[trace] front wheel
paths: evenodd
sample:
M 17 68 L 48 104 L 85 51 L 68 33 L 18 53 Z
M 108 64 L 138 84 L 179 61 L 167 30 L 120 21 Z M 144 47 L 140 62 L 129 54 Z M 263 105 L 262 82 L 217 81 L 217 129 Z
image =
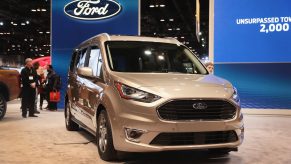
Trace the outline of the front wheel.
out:
M 72 114 L 71 116 L 70 106 L 68 101 L 66 101 L 65 108 L 65 117 L 66 129 L 69 131 L 77 131 L 79 129 L 79 125 L 72 120 Z
M 117 160 L 118 158 L 117 152 L 115 149 L 113 144 L 112 133 L 110 122 L 108 118 L 107 112 L 104 110 L 102 110 L 99 115 L 98 118 L 97 122 L 96 139 L 98 150 L 100 156 L 102 160 L 108 161 Z
M 7 107 L 6 100 L 0 92 L 0 120 L 3 119 L 4 115 L 5 117 Z

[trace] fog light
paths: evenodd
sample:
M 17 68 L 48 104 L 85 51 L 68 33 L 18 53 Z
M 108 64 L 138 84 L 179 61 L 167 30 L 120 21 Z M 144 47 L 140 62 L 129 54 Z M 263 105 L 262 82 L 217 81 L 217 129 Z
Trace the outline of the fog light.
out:
M 139 138 L 145 133 L 147 132 L 145 130 L 133 129 L 129 128 L 125 128 L 126 137 L 129 141 L 136 142 L 140 142 Z

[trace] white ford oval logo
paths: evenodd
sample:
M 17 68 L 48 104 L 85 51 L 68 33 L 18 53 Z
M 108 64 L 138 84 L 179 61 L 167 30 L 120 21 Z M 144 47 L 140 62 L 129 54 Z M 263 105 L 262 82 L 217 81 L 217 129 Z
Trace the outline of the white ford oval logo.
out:
M 119 14 L 122 9 L 122 8 L 120 4 L 113 0 L 75 0 L 75 1 L 68 3 L 64 8 L 64 10 L 65 14 L 73 18 L 84 20 L 99 20 L 109 18 Z
M 206 103 L 201 102 L 199 103 L 195 103 L 193 104 L 193 108 L 199 110 L 207 109 L 207 107 L 208 107 Z

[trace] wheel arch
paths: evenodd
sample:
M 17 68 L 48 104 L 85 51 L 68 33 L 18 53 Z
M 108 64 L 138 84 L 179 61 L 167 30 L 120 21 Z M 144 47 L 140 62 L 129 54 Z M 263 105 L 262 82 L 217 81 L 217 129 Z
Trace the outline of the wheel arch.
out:
M 0 82 L 0 93 L 2 93 L 6 101 L 9 101 L 10 99 L 10 95 L 9 90 L 7 86 L 7 85 L 2 82 Z

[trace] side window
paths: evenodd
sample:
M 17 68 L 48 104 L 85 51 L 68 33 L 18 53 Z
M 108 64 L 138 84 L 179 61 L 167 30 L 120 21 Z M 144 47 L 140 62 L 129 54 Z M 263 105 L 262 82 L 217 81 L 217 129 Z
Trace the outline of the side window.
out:
M 75 52 L 73 53 L 70 65 L 70 71 L 73 72 L 74 70 L 75 62 L 78 52 L 77 51 L 73 51 Z
M 77 63 L 77 68 L 80 68 L 85 66 L 86 57 L 87 49 L 82 49 L 84 50 L 79 51 L 78 59 L 76 63 Z
M 102 60 L 99 47 L 95 46 L 94 45 L 91 49 L 90 54 L 88 67 L 92 68 L 93 72 L 93 75 L 97 77 L 100 77 L 100 73 L 102 68 L 101 65 L 102 67 Z

